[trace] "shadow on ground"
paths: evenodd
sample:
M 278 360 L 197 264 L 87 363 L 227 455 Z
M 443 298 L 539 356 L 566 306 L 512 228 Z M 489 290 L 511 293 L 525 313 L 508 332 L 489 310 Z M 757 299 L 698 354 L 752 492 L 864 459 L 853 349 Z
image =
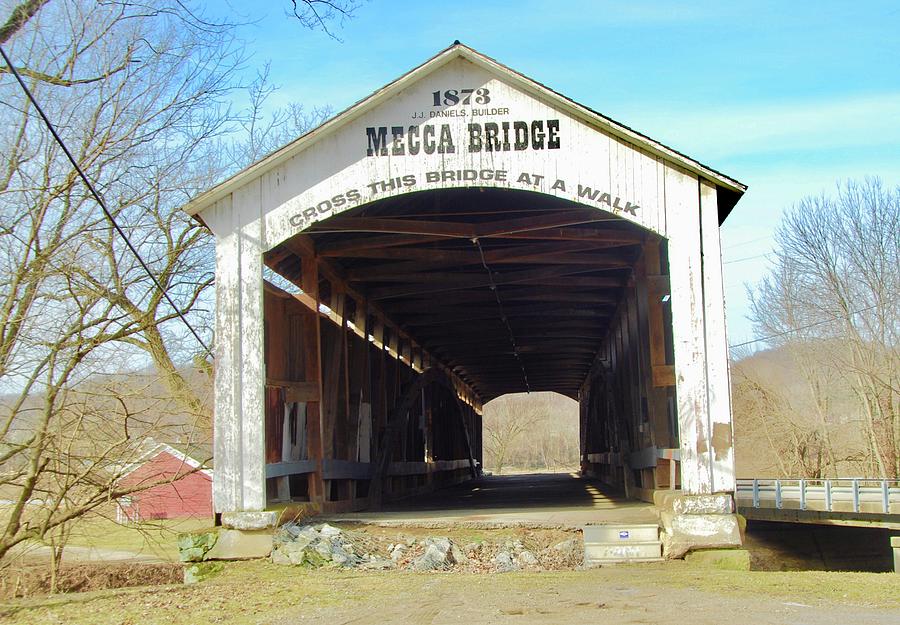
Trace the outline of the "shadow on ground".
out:
M 623 495 L 596 481 L 571 473 L 539 473 L 499 476 L 490 476 L 430 493 L 387 504 L 380 510 L 332 516 L 337 520 L 425 522 L 480 522 L 570 526 L 575 527 L 590 523 L 655 523 L 657 519 L 653 506 L 647 503 L 625 499 Z

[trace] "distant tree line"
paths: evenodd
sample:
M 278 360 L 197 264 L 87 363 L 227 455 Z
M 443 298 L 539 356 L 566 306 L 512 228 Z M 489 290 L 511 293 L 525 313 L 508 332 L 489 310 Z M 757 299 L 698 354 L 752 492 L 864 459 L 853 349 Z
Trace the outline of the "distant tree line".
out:
M 785 476 L 816 478 L 844 476 L 898 479 L 900 475 L 900 187 L 886 187 L 878 178 L 840 184 L 834 194 L 806 198 L 786 214 L 776 234 L 774 265 L 768 276 L 750 291 L 753 322 L 760 336 L 766 337 L 772 351 L 755 355 L 739 354 L 733 369 L 733 392 L 739 458 L 771 457 L 770 472 Z
M 539 392 L 540 393 L 506 395 L 489 402 L 484 407 L 483 424 L 483 448 L 485 469 L 496 474 L 518 470 L 537 470 L 556 471 L 577 469 L 579 464 L 579 415 L 577 401 L 555 393 Z

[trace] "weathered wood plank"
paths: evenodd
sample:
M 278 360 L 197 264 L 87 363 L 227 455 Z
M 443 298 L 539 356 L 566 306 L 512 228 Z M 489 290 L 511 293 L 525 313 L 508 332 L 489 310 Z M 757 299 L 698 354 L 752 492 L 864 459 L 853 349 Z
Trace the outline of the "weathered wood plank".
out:
M 502 219 L 492 222 L 477 224 L 461 222 L 414 220 L 378 217 L 335 217 L 328 221 L 327 230 L 343 230 L 362 232 L 401 234 L 417 234 L 425 236 L 452 237 L 469 239 L 477 237 L 492 238 L 596 222 L 604 221 L 608 218 L 597 209 L 575 208 L 556 211 L 548 214 L 511 219 Z
M 240 451 L 240 387 L 234 383 L 239 377 L 240 352 L 239 333 L 240 303 L 239 292 L 239 233 L 234 231 L 236 227 L 230 194 L 215 205 L 212 211 L 207 211 L 206 219 L 219 225 L 220 230 L 227 233 L 216 238 L 216 325 L 214 393 L 215 397 L 214 434 L 214 455 L 218 467 L 213 485 L 213 505 L 216 512 L 239 510 L 242 502 L 242 481 Z
M 666 173 L 666 208 L 669 227 L 669 268 L 675 361 L 677 403 L 682 459 L 682 488 L 688 494 L 706 494 L 712 492 L 712 488 L 708 425 L 707 378 L 705 350 L 703 284 L 700 231 L 700 208 L 697 178 L 669 166 Z
M 263 510 L 266 505 L 265 472 L 265 409 L 264 390 L 265 386 L 263 309 L 262 242 L 263 236 L 261 219 L 249 217 L 257 214 L 260 201 L 260 185 L 257 181 L 247 185 L 234 193 L 234 209 L 240 220 L 239 270 L 240 274 L 239 292 L 240 308 L 238 319 L 240 326 L 240 376 L 242 492 L 242 510 Z
M 710 424 L 709 428 L 712 475 L 712 491 L 717 492 L 734 492 L 735 486 L 734 450 L 730 386 L 721 249 L 719 232 L 717 196 L 715 186 L 701 180 L 700 199 L 703 265 L 704 309 L 709 412 Z
M 492 267 L 506 264 L 527 265 L 579 265 L 588 267 L 592 270 L 623 268 L 631 267 L 633 261 L 629 258 L 612 254 L 591 254 L 561 253 L 556 255 L 548 254 L 526 258 L 516 257 L 493 260 L 485 259 Z M 421 274 L 421 279 L 426 279 L 446 267 L 446 262 L 432 260 L 432 262 L 411 261 L 374 265 L 352 268 L 344 272 L 348 281 L 378 281 L 399 276 L 401 280 L 408 280 L 404 276 Z M 471 256 L 466 259 L 454 262 L 456 268 L 480 266 L 482 262 L 480 256 Z
M 667 365 L 656 365 L 652 367 L 652 378 L 653 386 L 658 387 L 663 387 L 676 386 L 675 365 Z
M 320 251 L 320 255 L 326 257 L 383 259 L 451 263 L 481 263 L 481 258 L 477 251 L 458 249 L 449 249 L 437 247 L 432 243 L 425 247 L 396 246 L 384 248 L 369 248 L 355 249 L 336 252 L 332 250 Z M 601 241 L 555 241 L 548 243 L 517 244 L 499 249 L 485 249 L 485 259 L 489 262 L 518 261 L 524 262 L 535 261 L 546 255 L 568 254 L 616 249 L 639 245 L 639 242 Z M 416 243 L 424 242 L 417 239 Z
M 317 260 L 313 257 L 302 257 L 301 288 L 313 301 L 310 314 L 305 317 L 304 330 L 306 337 L 304 355 L 306 364 L 305 369 L 308 381 L 316 385 L 319 398 L 323 396 L 321 369 L 321 318 L 318 312 L 318 301 L 319 297 L 318 284 L 319 280 Z M 325 497 L 321 466 L 324 455 L 324 445 L 322 433 L 322 417 L 321 400 L 307 403 L 307 435 L 308 457 L 316 463 L 316 471 L 308 475 L 308 489 L 310 502 L 323 502 Z
M 562 282 L 568 285 L 589 288 L 615 288 L 621 286 L 621 280 L 616 278 L 572 275 L 585 272 L 585 269 L 567 268 L 549 268 L 546 269 L 516 272 L 517 276 L 503 275 L 495 277 L 494 284 L 501 286 L 509 284 L 526 284 L 544 286 L 556 286 L 560 284 L 560 278 L 566 278 Z M 490 287 L 491 281 L 486 275 L 474 275 L 470 278 L 458 278 L 454 281 L 436 281 L 432 283 L 425 281 L 419 284 L 403 284 L 396 286 L 374 288 L 369 290 L 370 297 L 375 300 L 403 297 L 426 293 L 435 293 L 476 288 Z
M 302 460 L 298 461 L 272 463 L 266 465 L 266 478 L 273 478 L 284 477 L 292 475 L 308 474 L 313 473 L 317 470 L 317 463 L 313 460 Z
M 318 381 L 294 381 L 267 379 L 267 385 L 282 387 L 285 389 L 285 401 L 290 402 L 307 402 L 320 400 Z

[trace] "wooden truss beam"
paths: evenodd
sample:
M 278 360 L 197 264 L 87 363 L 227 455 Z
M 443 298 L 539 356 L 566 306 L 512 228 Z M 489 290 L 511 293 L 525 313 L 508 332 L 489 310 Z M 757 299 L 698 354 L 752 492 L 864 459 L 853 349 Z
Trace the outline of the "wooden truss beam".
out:
M 330 231 L 347 231 L 372 233 L 413 234 L 428 236 L 464 238 L 497 237 L 519 233 L 598 222 L 608 221 L 608 217 L 598 210 L 589 208 L 574 208 L 547 212 L 536 215 L 511 219 L 500 219 L 483 223 L 418 220 L 378 217 L 347 217 L 339 216 L 331 218 L 321 227 Z M 315 233 L 317 228 L 313 227 L 310 233 Z
M 634 262 L 619 255 L 607 254 L 550 254 L 529 258 L 520 254 L 516 257 L 488 260 L 486 255 L 485 262 L 492 268 L 503 264 L 566 265 L 579 265 L 592 270 L 598 270 L 631 267 Z M 369 265 L 352 268 L 345 272 L 346 278 L 351 281 L 380 281 L 417 274 L 431 276 L 439 269 L 446 267 L 447 263 L 443 261 L 404 261 L 404 262 Z M 457 267 L 482 265 L 482 260 L 477 253 L 454 263 Z
M 562 284 L 573 286 L 604 288 L 616 288 L 622 286 L 622 280 L 614 277 L 575 277 L 579 274 L 590 273 L 590 268 L 565 266 L 518 271 L 493 276 L 493 284 L 498 286 L 525 283 L 556 286 Z M 414 274 L 410 276 L 412 282 L 422 281 L 417 284 L 373 288 L 368 292 L 372 299 L 377 300 L 411 296 L 416 294 L 441 292 L 477 288 L 490 287 L 492 283 L 491 277 L 482 272 L 469 274 L 447 274 L 435 276 L 429 280 L 422 280 L 422 276 Z M 398 277 L 391 279 L 400 282 L 408 282 Z
M 416 239 L 414 243 L 380 247 L 364 247 L 336 252 L 325 244 L 325 249 L 319 249 L 319 255 L 326 257 L 385 259 L 394 260 L 415 260 L 427 262 L 437 261 L 451 263 L 467 262 L 479 256 L 477 252 L 467 248 L 451 249 L 439 247 L 442 242 L 429 239 Z M 542 255 L 603 250 L 634 246 L 634 242 L 604 241 L 556 241 L 547 243 L 516 244 L 506 247 L 485 247 L 486 258 L 490 262 L 520 258 L 524 260 L 541 258 Z

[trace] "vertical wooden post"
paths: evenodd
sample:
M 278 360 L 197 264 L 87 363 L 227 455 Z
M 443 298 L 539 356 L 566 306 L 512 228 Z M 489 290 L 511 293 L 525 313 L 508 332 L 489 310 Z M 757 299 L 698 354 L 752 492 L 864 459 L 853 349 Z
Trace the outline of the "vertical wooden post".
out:
M 705 181 L 700 182 L 700 200 L 703 266 L 704 312 L 709 415 L 710 448 L 713 492 L 735 492 L 735 468 L 730 380 L 726 331 L 725 308 L 717 195 L 715 186 Z
M 344 385 L 342 380 L 345 338 L 344 333 L 344 294 L 336 282 L 331 281 L 331 289 L 329 307 L 340 321 L 336 332 L 330 324 L 323 334 L 329 340 L 322 345 L 322 375 L 323 381 L 322 410 L 323 414 L 322 431 L 324 459 L 335 459 L 338 448 L 336 441 L 336 430 L 340 430 L 338 419 L 346 400 L 343 396 Z
M 705 312 L 703 294 L 703 268 L 701 252 L 700 201 L 697 177 L 666 164 L 666 213 L 669 226 L 669 265 L 675 362 L 677 405 L 680 435 L 682 488 L 688 494 L 707 494 L 713 492 L 712 459 L 710 444 L 705 333 Z
M 318 263 L 315 257 L 301 257 L 301 282 L 303 292 L 314 300 L 315 308 L 305 325 L 305 361 L 307 380 L 315 383 L 318 388 L 318 401 L 307 403 L 307 434 L 308 458 L 316 461 L 316 471 L 308 476 L 308 493 L 310 502 L 320 503 L 324 502 L 323 461 L 322 413 L 321 404 L 323 393 L 321 371 L 321 338 L 320 327 L 321 319 L 318 309 L 319 301 L 318 276 Z
M 349 333 L 347 303 L 350 296 L 345 294 L 339 299 L 340 309 L 340 321 L 341 377 L 339 402 L 342 418 L 336 422 L 336 457 L 345 460 L 350 460 L 349 453 L 351 435 L 353 431 L 350 422 L 350 373 L 349 352 Z
M 251 183 L 215 205 L 205 216 L 216 232 L 228 233 L 216 238 L 216 335 L 214 449 L 217 467 L 213 487 L 214 510 L 220 512 L 264 510 L 266 503 L 265 474 L 264 334 L 263 321 L 262 236 L 258 208 L 259 182 Z

